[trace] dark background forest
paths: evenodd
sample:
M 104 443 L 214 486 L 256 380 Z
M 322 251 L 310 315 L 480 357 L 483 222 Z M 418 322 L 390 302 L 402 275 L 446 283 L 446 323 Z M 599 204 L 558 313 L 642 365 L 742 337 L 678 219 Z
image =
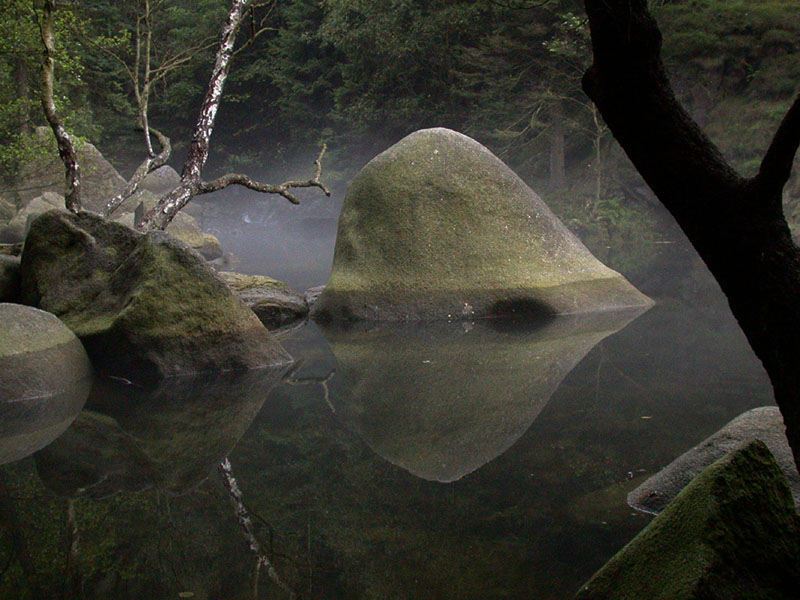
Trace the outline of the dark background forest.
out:
M 240 35 L 240 41 L 214 134 L 208 175 L 236 169 L 276 183 L 306 168 L 326 142 L 325 181 L 340 193 L 357 170 L 373 156 L 415 129 L 442 126 L 458 130 L 485 144 L 523 177 L 596 254 L 640 284 L 636 257 L 679 235 L 610 135 L 597 111 L 580 89 L 580 78 L 591 58 L 586 17 L 579 3 L 566 0 L 543 2 L 483 0 L 355 0 L 285 1 L 257 5 Z M 218 30 L 228 7 L 223 0 L 111 2 L 97 0 L 62 3 L 57 16 L 56 102 L 70 131 L 95 144 L 126 177 L 146 155 L 141 133 L 136 130 L 137 106 L 132 78 L 137 44 L 146 30 L 151 36 L 154 69 L 163 65 L 163 76 L 155 76 L 148 108 L 150 124 L 170 136 L 175 149 L 170 164 L 180 169 L 210 70 Z M 664 57 L 679 98 L 735 167 L 746 174 L 754 171 L 800 79 L 800 27 L 791 1 L 676 0 L 650 3 L 665 37 Z M 31 2 L 15 0 L 4 3 L 0 13 L 0 168 L 8 190 L 17 169 L 37 150 L 31 130 L 44 122 L 38 99 L 40 41 Z M 800 185 L 794 180 L 787 188 L 785 201 L 790 224 L 800 219 Z M 644 249 L 631 256 L 614 250 L 635 244 Z

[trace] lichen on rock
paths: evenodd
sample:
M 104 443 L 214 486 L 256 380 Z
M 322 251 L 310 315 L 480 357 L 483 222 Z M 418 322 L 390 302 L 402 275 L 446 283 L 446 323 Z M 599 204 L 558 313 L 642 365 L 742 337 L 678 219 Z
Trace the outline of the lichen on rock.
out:
M 331 277 L 313 312 L 320 319 L 416 320 L 469 318 L 513 314 L 569 314 L 645 306 L 652 303 L 616 272 L 601 264 L 520 178 L 486 148 L 470 138 L 450 130 L 440 128 L 416 131 L 373 159 L 359 172 L 348 190 L 340 218 Z
M 258 320 L 195 251 L 164 232 L 138 233 L 122 225 L 85 213 L 77 215 L 52 211 L 34 221 L 26 241 L 21 264 L 23 302 L 55 313 L 81 338 L 96 366 L 105 372 L 132 380 L 147 380 L 212 371 L 246 369 L 285 364 L 291 359 Z

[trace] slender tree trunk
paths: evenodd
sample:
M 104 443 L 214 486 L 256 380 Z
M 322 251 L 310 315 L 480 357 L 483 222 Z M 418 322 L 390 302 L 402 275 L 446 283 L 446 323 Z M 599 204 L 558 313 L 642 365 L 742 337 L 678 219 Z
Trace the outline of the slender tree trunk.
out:
M 549 188 L 554 191 L 562 189 L 565 185 L 566 181 L 565 162 L 565 137 L 564 118 L 561 103 L 558 99 L 551 101 L 549 108 L 550 126 L 550 149 L 549 172 Z
M 796 463 L 800 457 L 800 265 L 800 253 L 793 242 L 782 209 L 782 195 L 800 139 L 800 97 L 795 101 L 778 129 L 757 176 L 746 180 L 734 171 L 675 98 L 660 58 L 661 35 L 643 0 L 585 0 L 590 23 L 594 61 L 583 80 L 583 88 L 598 107 L 608 127 L 656 195 L 676 219 L 726 294 L 732 311 L 770 377 Z
M 220 45 L 217 52 L 214 67 L 194 131 L 187 160 L 184 165 L 179 186 L 159 201 L 158 205 L 146 214 L 141 225 L 144 230 L 164 229 L 179 211 L 200 191 L 202 170 L 207 160 L 212 132 L 229 70 L 237 33 L 248 6 L 250 0 L 233 0 L 227 20 L 222 30 Z
M 46 118 L 52 129 L 57 142 L 59 154 L 65 167 L 66 182 L 65 203 L 67 209 L 76 213 L 81 209 L 81 203 L 80 190 L 81 186 L 80 169 L 73 143 L 69 135 L 63 125 L 57 112 L 54 100 L 54 59 L 55 51 L 53 17 L 55 6 L 54 0 L 45 0 L 39 22 L 41 37 L 44 48 L 44 56 L 42 64 L 42 83 L 41 100 Z

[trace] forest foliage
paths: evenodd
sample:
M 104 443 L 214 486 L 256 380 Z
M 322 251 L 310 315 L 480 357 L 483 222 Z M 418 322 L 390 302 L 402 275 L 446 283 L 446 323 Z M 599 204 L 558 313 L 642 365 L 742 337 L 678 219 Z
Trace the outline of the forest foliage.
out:
M 445 126 L 464 132 L 488 146 L 542 193 L 569 224 L 593 230 L 634 226 L 651 198 L 580 88 L 580 77 L 591 60 L 586 18 L 580 2 L 565 0 L 538 2 L 494 0 L 283 0 L 257 4 L 241 36 L 250 36 L 265 24 L 266 29 L 236 56 L 217 125 L 210 169 L 251 169 L 267 177 L 282 177 L 295 157 L 313 154 L 324 141 L 330 149 L 325 170 L 345 182 L 369 158 L 406 134 L 422 127 Z M 136 54 L 136 28 L 150 28 L 156 64 L 191 48 L 185 60 L 154 83 L 149 108 L 150 124 L 173 138 L 178 165 L 206 85 L 214 48 L 203 40 L 214 40 L 228 5 L 225 0 L 149 0 L 152 16 L 142 20 L 144 1 L 76 0 L 59 4 L 56 38 L 59 45 L 56 102 L 72 132 L 97 144 L 125 174 L 145 156 L 140 133 L 134 131 L 137 108 L 130 70 Z M 737 168 L 754 169 L 800 80 L 800 23 L 793 3 L 786 0 L 657 0 L 652 7 L 664 35 L 664 54 L 679 98 Z M 12 0 L 0 7 L 0 169 L 8 181 L 26 154 L 26 132 L 44 121 L 37 103 L 40 50 L 32 2 Z M 789 186 L 789 219 L 800 220 L 800 183 Z

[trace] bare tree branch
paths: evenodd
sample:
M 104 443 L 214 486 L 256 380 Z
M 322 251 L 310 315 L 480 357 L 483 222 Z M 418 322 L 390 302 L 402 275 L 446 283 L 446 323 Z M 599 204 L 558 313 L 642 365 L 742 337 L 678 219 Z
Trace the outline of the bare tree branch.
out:
M 294 204 L 300 204 L 299 200 L 287 190 L 294 188 L 306 188 L 315 187 L 321 189 L 328 196 L 332 195 L 329 189 L 320 181 L 321 171 L 321 161 L 328 146 L 323 145 L 320 154 L 314 163 L 316 167 L 316 173 L 313 179 L 302 181 L 291 180 L 277 185 L 266 184 L 254 180 L 247 175 L 239 174 L 228 174 L 209 182 L 201 182 L 197 194 L 204 194 L 220 190 L 231 185 L 240 185 L 259 192 L 280 195 Z
M 155 156 L 148 156 L 138 167 L 122 191 L 111 199 L 107 204 L 103 212 L 103 216 L 108 217 L 116 211 L 123 203 L 128 198 L 135 194 L 138 190 L 142 182 L 148 174 L 163 166 L 169 159 L 171 152 L 171 146 L 170 139 L 162 133 L 154 128 L 150 127 L 150 131 L 158 140 L 161 147 L 161 152 Z

